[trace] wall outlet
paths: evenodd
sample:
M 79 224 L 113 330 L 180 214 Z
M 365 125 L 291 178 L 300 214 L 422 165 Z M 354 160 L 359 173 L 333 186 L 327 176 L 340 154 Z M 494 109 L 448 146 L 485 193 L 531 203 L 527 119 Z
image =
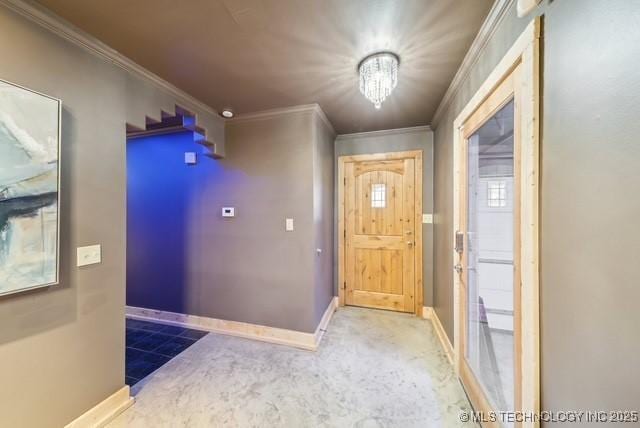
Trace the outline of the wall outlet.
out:
M 101 263 L 101 245 L 90 245 L 92 246 L 77 247 L 77 266 L 79 267 L 94 264 Z
M 222 217 L 235 217 L 235 208 L 233 207 L 223 207 L 222 210 Z
M 433 215 L 431 214 L 423 214 L 422 223 L 425 224 L 432 224 L 433 222 Z
M 285 226 L 285 230 L 288 231 L 293 231 L 294 229 L 294 222 L 293 218 L 286 218 Z

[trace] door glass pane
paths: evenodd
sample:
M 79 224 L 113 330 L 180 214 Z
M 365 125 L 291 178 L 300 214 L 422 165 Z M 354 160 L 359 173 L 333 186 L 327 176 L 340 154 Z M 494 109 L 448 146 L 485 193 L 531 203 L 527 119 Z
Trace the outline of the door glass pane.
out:
M 468 297 L 467 302 L 467 334 L 466 359 L 494 409 L 498 411 L 514 411 L 514 269 L 513 260 L 514 250 L 514 152 L 513 131 L 514 117 L 513 100 L 483 125 L 468 141 L 468 167 L 467 270 Z
M 371 206 L 374 208 L 385 208 L 386 204 L 386 188 L 385 184 L 373 184 L 371 192 Z

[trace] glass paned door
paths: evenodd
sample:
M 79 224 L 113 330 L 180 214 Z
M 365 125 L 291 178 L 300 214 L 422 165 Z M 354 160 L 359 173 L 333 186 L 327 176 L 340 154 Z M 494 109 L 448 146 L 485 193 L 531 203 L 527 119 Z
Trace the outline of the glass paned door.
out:
M 509 426 L 514 416 L 531 415 L 540 411 L 539 297 L 539 128 L 539 102 L 538 21 L 534 21 L 528 43 L 525 34 L 512 49 L 522 52 L 514 57 L 506 56 L 459 114 L 454 123 L 453 153 L 454 175 L 453 222 L 455 226 L 453 279 L 454 291 L 454 344 L 456 369 L 467 394 L 484 428 Z M 531 428 L 538 425 L 534 420 L 517 420 L 513 428 Z M 490 415 L 492 420 L 485 420 L 482 415 Z
M 512 99 L 492 116 L 467 139 L 466 222 L 465 241 L 467 299 L 466 304 L 466 344 L 464 358 L 492 408 L 497 411 L 513 411 L 515 371 L 514 356 L 514 313 L 515 309 L 514 276 L 514 226 L 515 220 L 514 205 L 514 103 Z

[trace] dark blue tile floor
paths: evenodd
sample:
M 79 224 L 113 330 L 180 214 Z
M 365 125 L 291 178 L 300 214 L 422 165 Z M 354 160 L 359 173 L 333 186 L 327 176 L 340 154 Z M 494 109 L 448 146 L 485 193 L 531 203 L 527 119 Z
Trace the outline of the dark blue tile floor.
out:
M 126 318 L 126 384 L 132 386 L 140 380 L 156 370 L 204 336 L 207 332 L 179 327 Z

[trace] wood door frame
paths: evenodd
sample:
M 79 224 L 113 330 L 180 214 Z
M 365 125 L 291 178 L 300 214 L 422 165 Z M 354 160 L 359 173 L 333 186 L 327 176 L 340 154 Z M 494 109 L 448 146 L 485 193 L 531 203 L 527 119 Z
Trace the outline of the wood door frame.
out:
M 345 306 L 345 235 L 346 231 L 345 216 L 345 177 L 344 164 L 350 162 L 389 160 L 414 159 L 416 180 L 415 185 L 415 249 L 414 254 L 415 260 L 414 287 L 415 305 L 414 314 L 421 316 L 424 298 L 423 281 L 423 226 L 422 222 L 423 196 L 423 150 L 413 150 L 412 151 L 394 152 L 359 155 L 347 155 L 338 157 L 338 294 L 339 306 Z
M 508 103 L 514 101 L 514 142 L 521 141 L 520 135 L 521 129 L 519 117 L 520 103 L 520 92 L 517 88 L 520 78 L 520 64 L 518 64 L 490 93 L 459 129 L 460 137 L 463 142 L 460 148 L 459 164 L 455 165 L 460 172 L 459 202 L 460 214 L 457 230 L 465 232 L 464 247 L 468 246 L 468 217 L 461 214 L 469 211 L 468 189 L 469 185 L 469 146 L 466 142 L 485 124 Z M 457 349 L 459 372 L 460 377 L 474 408 L 487 415 L 492 411 L 496 412 L 482 388 L 479 380 L 466 359 L 461 357 L 467 353 L 468 337 L 467 313 L 469 294 L 469 284 L 456 274 L 458 281 L 460 341 Z M 520 145 L 515 142 L 514 147 L 513 223 L 513 249 L 513 285 L 514 319 L 514 347 L 521 341 L 520 318 L 520 297 L 518 283 L 520 276 L 520 208 Z M 520 409 L 521 367 L 518 350 L 514 359 L 514 408 Z M 468 251 L 465 250 L 458 259 L 465 273 L 469 271 Z M 501 426 L 486 421 L 485 426 Z
M 519 325 L 514 327 L 520 330 L 521 343 L 516 346 L 515 364 L 521 378 L 516 380 L 516 410 L 539 415 L 540 407 L 540 354 L 539 321 L 539 122 L 540 47 L 541 19 L 537 16 L 526 28 L 455 120 L 453 128 L 454 142 L 453 151 L 454 163 L 453 204 L 454 243 L 455 232 L 464 226 L 462 211 L 466 205 L 465 197 L 466 193 L 461 186 L 465 181 L 466 171 L 462 170 L 466 148 L 466 136 L 469 130 L 462 127 L 470 120 L 482 105 L 518 66 L 519 72 L 515 82 L 515 126 L 519 128 L 519 136 L 514 133 L 514 164 L 516 180 L 514 184 L 519 202 L 513 209 L 519 211 L 519 223 L 514 224 L 519 233 L 519 245 L 514 252 L 519 270 L 520 287 L 514 287 L 515 299 L 520 311 Z M 458 374 L 468 376 L 470 371 L 463 357 L 464 311 L 463 287 L 458 274 L 453 270 L 455 368 Z M 482 391 L 472 386 L 466 390 L 479 407 L 477 411 L 489 411 L 488 402 Z M 538 421 L 526 421 L 519 426 L 528 428 L 540 426 Z M 461 258 L 453 249 L 453 259 L 456 263 Z

